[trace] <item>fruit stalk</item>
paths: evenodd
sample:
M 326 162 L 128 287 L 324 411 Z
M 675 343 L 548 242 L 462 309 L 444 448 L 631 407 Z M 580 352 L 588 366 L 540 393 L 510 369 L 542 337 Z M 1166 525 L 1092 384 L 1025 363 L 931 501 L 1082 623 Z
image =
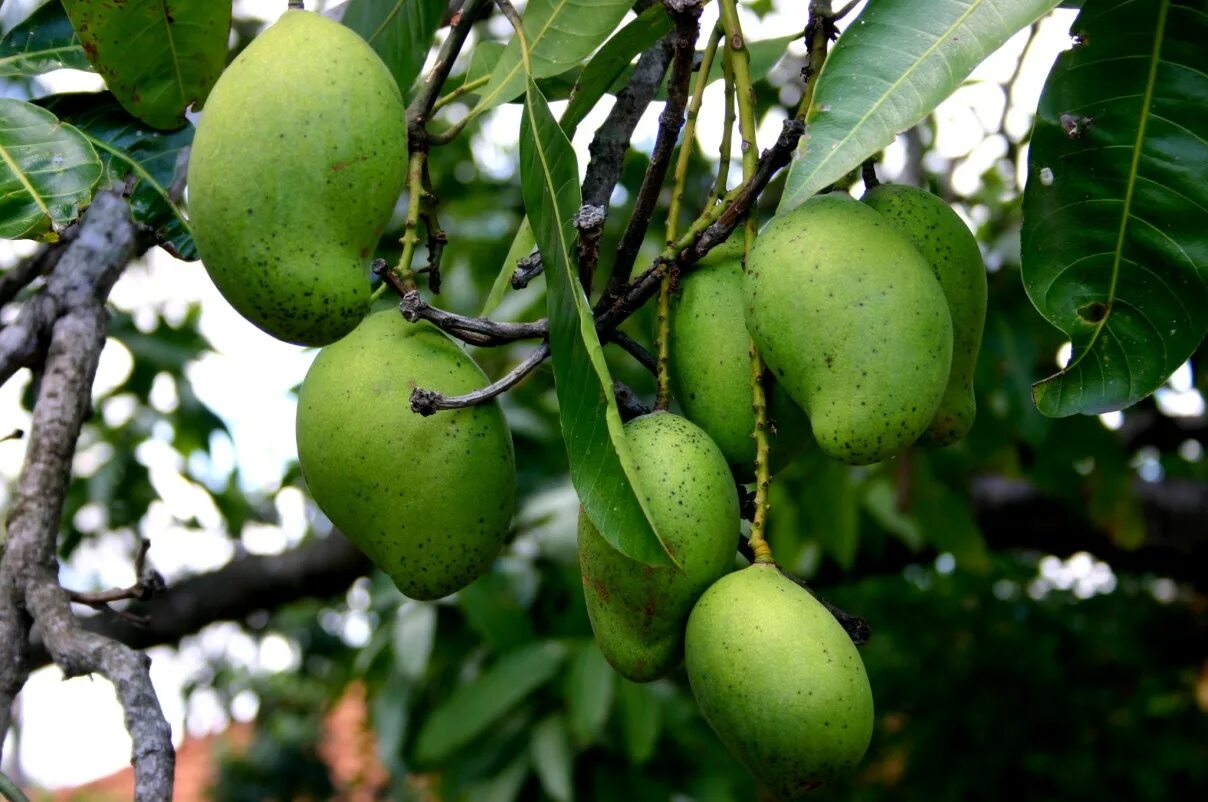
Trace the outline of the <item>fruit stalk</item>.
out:
M 696 124 L 708 78 L 723 32 L 720 26 L 715 26 L 704 51 L 698 72 L 698 77 L 687 110 L 682 143 L 674 172 L 672 196 L 667 220 L 666 243 L 670 247 L 676 239 L 688 168 L 693 148 Z M 670 399 L 669 349 L 670 331 L 670 298 L 676 275 L 676 270 L 668 270 L 662 279 L 657 307 L 658 323 L 656 335 L 657 367 L 657 388 L 655 409 L 668 410 Z
M 737 14 L 736 0 L 719 0 L 722 24 L 726 32 L 725 62 L 728 68 L 726 72 L 727 92 L 737 98 L 742 149 L 744 182 L 751 181 L 758 168 L 753 85 L 751 81 L 749 59 Z M 751 402 L 755 420 L 752 435 L 756 442 L 754 511 L 749 540 L 755 563 L 774 563 L 771 550 L 764 536 L 768 507 L 768 492 L 770 480 L 767 402 L 763 384 L 764 365 L 754 341 L 749 341 L 751 365 Z M 745 266 L 746 256 L 755 237 L 756 220 L 749 215 L 745 222 L 743 260 Z

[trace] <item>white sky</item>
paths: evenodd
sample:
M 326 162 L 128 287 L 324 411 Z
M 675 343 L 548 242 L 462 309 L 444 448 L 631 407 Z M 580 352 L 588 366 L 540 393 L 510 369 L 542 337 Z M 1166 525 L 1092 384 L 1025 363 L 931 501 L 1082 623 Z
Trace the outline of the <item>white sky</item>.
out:
M 147 309 L 156 308 L 170 320 L 180 319 L 191 300 L 202 303 L 201 329 L 218 351 L 202 359 L 189 374 L 195 390 L 231 427 L 234 444 L 220 443 L 213 456 L 217 469 L 238 463 L 247 489 L 274 490 L 284 463 L 294 457 L 294 405 L 288 391 L 302 379 L 314 352 L 277 342 L 248 324 L 221 298 L 198 263 L 180 263 L 158 249 L 121 279 L 113 293 L 113 304 L 147 320 Z M 35 671 L 20 698 L 22 772 L 30 782 L 48 788 L 77 785 L 127 766 L 131 748 L 111 686 L 101 679 L 78 678 L 63 683 L 57 667 Z M 137 451 L 166 503 L 156 503 L 143 528 L 154 540 L 149 559 L 169 580 L 220 566 L 233 556 L 232 544 L 207 496 L 180 476 L 180 459 L 166 442 L 152 439 Z M 222 705 L 211 695 L 197 694 L 186 711 L 181 688 L 215 656 L 265 673 L 297 667 L 297 648 L 276 635 L 258 645 L 232 624 L 220 624 L 187 641 L 180 650 L 153 648 L 152 676 L 175 735 L 221 730 L 228 722 Z M 953 176 L 958 190 L 971 191 L 981 172 L 1003 154 L 1003 143 L 986 138 L 986 130 L 996 130 L 1005 98 L 995 82 L 1009 76 L 1025 40 L 1022 33 L 978 68 L 971 81 L 940 107 L 937 148 L 945 158 L 972 157 Z M 83 545 L 61 572 L 64 585 L 82 590 L 129 584 L 131 536 L 104 534 Z M 1063 11 L 1046 21 L 1017 84 L 1015 102 L 1032 109 L 1055 54 L 1068 45 L 1067 29 L 1074 12 Z M 485 169 L 511 172 L 520 110 L 511 105 L 496 111 L 478 136 L 475 152 Z M 244 544 L 254 552 L 277 553 L 298 540 L 306 529 L 306 505 L 299 492 L 290 490 L 280 494 L 281 527 L 262 526 L 245 535 Z M 743 23 L 752 39 L 770 38 L 801 27 L 800 3 L 782 3 L 794 13 L 773 13 L 760 24 L 749 16 Z M 23 373 L 0 389 L 0 429 L 28 428 L 28 416 L 17 403 L 28 377 Z M 705 152 L 717 152 L 722 124 L 716 84 L 707 95 L 697 135 Z M 130 355 L 112 340 L 103 355 L 97 388 L 118 386 L 130 369 Z M 0 443 L 0 505 L 19 470 L 25 447 L 18 442 Z M 283 0 L 238 0 L 235 13 L 273 19 L 286 7 Z M 589 136 L 608 111 L 608 100 L 583 123 L 575 143 L 581 166 L 586 165 Z M 650 151 L 661 106 L 649 109 L 637 130 L 634 146 Z M 50 82 L 55 90 L 95 85 L 95 76 L 57 75 Z M 888 179 L 901 169 L 904 151 L 896 144 L 888 150 L 882 169 Z M 340 624 L 351 638 L 359 641 L 369 633 L 363 616 L 353 615 Z M 764 147 L 779 132 L 782 116 L 770 115 L 760 126 L 760 142 Z M 0 27 L 12 24 L 28 0 L 9 0 L 0 14 Z M 32 249 L 27 243 L 0 243 L 0 265 Z M 128 402 L 110 401 L 101 412 L 114 423 L 129 415 Z M 1014 111 L 1008 118 L 1009 130 L 1017 136 L 1030 126 L 1030 116 Z M 235 704 L 237 718 L 250 719 L 256 711 L 255 697 L 244 697 Z M 79 467 L 105 459 L 104 454 L 83 444 Z M 155 402 L 170 407 L 175 401 L 173 388 L 164 385 L 156 392 Z M 180 522 L 196 515 L 204 530 L 185 529 Z M 707 31 L 717 16 L 711 3 L 702 22 Z M 573 511 L 574 498 L 564 493 L 554 502 Z M 5 769 L 11 771 L 15 757 L 11 744 L 5 748 Z

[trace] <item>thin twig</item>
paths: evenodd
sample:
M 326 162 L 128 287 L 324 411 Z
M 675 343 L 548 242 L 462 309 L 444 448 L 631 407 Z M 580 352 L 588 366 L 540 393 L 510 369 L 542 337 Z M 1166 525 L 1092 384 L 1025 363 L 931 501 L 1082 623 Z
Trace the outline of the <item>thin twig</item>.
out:
M 514 323 L 493 321 L 486 318 L 471 318 L 444 311 L 431 305 L 415 289 L 404 293 L 399 309 L 408 321 L 426 320 L 451 335 L 467 343 L 482 346 L 493 346 L 526 339 L 541 339 L 548 335 L 548 323 L 544 320 L 528 323 Z
M 526 288 L 531 281 L 544 272 L 544 265 L 539 250 L 534 249 L 530 255 L 517 260 L 516 268 L 510 280 L 511 287 L 518 290 Z M 580 264 L 582 265 L 582 258 Z
M 614 343 L 634 357 L 636 361 L 653 374 L 658 374 L 658 363 L 655 356 L 637 341 L 622 331 L 616 330 L 610 334 L 609 341 Z
M 529 354 L 522 362 L 502 377 L 486 387 L 461 396 L 445 396 L 437 391 L 418 387 L 413 390 L 410 399 L 410 404 L 412 411 L 424 416 L 429 416 L 440 410 L 460 409 L 485 403 L 492 400 L 516 385 L 535 370 L 550 354 L 548 343 L 542 343 L 539 347 Z
M 668 9 L 675 24 L 671 75 L 668 81 L 668 100 L 660 117 L 654 148 L 625 231 L 619 244 L 613 270 L 605 296 L 600 300 L 600 308 L 604 308 L 621 290 L 631 277 L 633 267 L 659 197 L 684 120 L 688 99 L 696 42 L 699 36 L 699 18 L 701 11 L 700 5 L 689 5 L 678 11 L 669 2 Z

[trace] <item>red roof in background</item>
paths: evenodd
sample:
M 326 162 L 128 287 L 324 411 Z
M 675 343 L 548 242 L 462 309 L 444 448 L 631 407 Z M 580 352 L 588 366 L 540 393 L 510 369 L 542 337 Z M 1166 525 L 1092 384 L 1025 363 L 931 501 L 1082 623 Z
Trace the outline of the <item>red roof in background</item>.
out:
M 354 682 L 326 716 L 324 737 L 319 748 L 319 754 L 327 765 L 340 802 L 372 802 L 385 790 L 389 777 L 377 757 L 375 736 L 369 725 L 364 685 Z M 251 743 L 254 725 L 235 723 L 222 733 L 186 739 L 177 750 L 174 801 L 179 802 L 209 802 L 207 791 L 214 779 L 219 754 L 224 750 L 243 750 Z M 75 788 L 57 790 L 49 798 L 55 802 L 129 802 L 134 796 L 133 769 L 128 767 L 112 775 Z

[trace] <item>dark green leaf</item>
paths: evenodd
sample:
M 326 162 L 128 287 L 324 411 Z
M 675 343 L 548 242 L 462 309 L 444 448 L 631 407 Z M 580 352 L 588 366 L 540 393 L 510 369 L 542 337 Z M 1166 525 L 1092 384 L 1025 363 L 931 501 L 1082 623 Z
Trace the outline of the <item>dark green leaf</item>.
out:
M 473 50 L 467 73 L 464 79 L 465 83 L 490 77 L 506 47 L 506 43 L 489 40 L 478 43 Z
M 602 43 L 619 23 L 632 4 L 631 0 L 530 0 L 524 11 L 523 20 L 531 53 L 533 78 L 542 78 L 562 73 L 585 58 Z M 480 94 L 480 99 L 473 112 L 479 114 L 510 100 L 524 91 L 526 76 L 519 39 L 513 36 L 492 72 L 491 78 Z
M 61 229 L 75 220 L 91 200 L 92 190 L 102 173 L 102 164 L 89 141 L 74 127 L 62 123 L 49 111 L 28 103 L 0 97 L 0 237 L 10 239 L 33 238 L 55 241 Z
M 495 572 L 488 572 L 458 593 L 458 604 L 471 626 L 485 642 L 497 651 L 504 652 L 531 641 L 535 638 L 528 612 L 519 605 L 505 575 Z
M 594 640 L 587 640 L 573 655 L 567 680 L 567 701 L 570 731 L 578 745 L 585 746 L 596 741 L 604 727 L 612 707 L 615 692 L 616 674 L 604 657 Z
M 525 216 L 502 263 L 482 308 L 480 315 L 484 317 L 489 316 L 499 305 L 510 286 L 510 281 L 516 269 L 518 260 L 529 256 L 536 244 L 529 219 Z
M 371 46 L 391 71 L 404 94 L 418 76 L 426 58 L 434 36 L 448 7 L 447 0 L 351 0 L 344 8 L 342 19 L 343 24 L 360 34 Z
M 661 726 L 661 704 L 659 698 L 653 691 L 650 685 L 635 683 L 622 678 L 618 690 L 619 714 L 625 752 L 634 764 L 641 765 L 645 763 L 653 756 L 658 739 Z
M 917 0 L 881 0 L 869 4 L 844 32 L 819 75 L 813 103 L 807 115 L 808 129 L 790 169 L 778 213 L 793 209 L 891 143 L 898 132 L 912 127 L 958 87 L 979 63 L 1020 30 L 1056 5 L 1057 0 L 930 0 L 922 11 Z
M 226 61 L 231 15 L 231 4 L 209 0 L 180 0 L 169 5 L 161 0 L 128 0 L 119 4 L 108 0 L 62 0 L 90 60 L 124 108 L 153 127 L 170 130 L 184 124 L 184 113 L 191 105 L 199 109 L 222 70 Z
M 456 689 L 425 721 L 418 734 L 415 749 L 415 762 L 425 765 L 439 764 L 494 724 L 531 693 L 555 675 L 566 656 L 565 646 L 549 641 L 530 645 L 505 655 L 475 680 Z
M 0 43 L 0 77 L 27 77 L 62 68 L 91 70 L 90 63 L 60 2 L 49 2 L 8 33 Z
M 959 492 L 936 478 L 927 454 L 917 451 L 912 454 L 913 464 L 912 511 L 917 518 L 921 533 L 928 543 L 941 550 L 952 554 L 961 566 L 973 570 L 985 570 L 990 563 L 984 539 L 974 516 L 968 493 Z
M 561 118 L 560 122 L 568 137 L 573 137 L 576 128 L 637 55 L 653 45 L 670 30 L 670 20 L 662 4 L 655 3 L 606 42 L 583 68 L 575 84 L 570 101 Z
M 1089 0 L 1071 28 L 1084 43 L 1060 56 L 1043 90 L 1030 151 L 1022 239 L 1024 281 L 1030 298 L 1044 317 L 1064 332 L 1073 344 L 1073 358 L 1061 372 L 1033 386 L 1034 398 L 1041 412 L 1052 417 L 1121 409 L 1152 393 L 1196 348 L 1208 330 L 1208 133 L 1203 111 L 1208 103 L 1208 59 L 1203 44 L 1208 33 L 1208 19 L 1202 2 Z
M 573 149 L 534 82 L 529 81 L 520 137 L 521 178 L 525 204 L 545 266 L 551 350 L 564 439 L 569 457 L 571 478 L 584 509 L 606 539 L 627 556 L 650 565 L 667 565 L 671 562 L 652 526 L 644 497 L 634 489 L 635 470 L 626 445 L 623 426 L 612 389 L 612 381 L 595 328 L 591 311 L 570 256 L 575 237 L 573 219 L 581 203 L 578 171 Z
M 859 486 L 855 477 L 847 466 L 825 457 L 820 451 L 814 450 L 801 458 L 806 465 L 807 486 L 811 501 L 799 510 L 804 534 L 816 542 L 844 569 L 850 568 L 854 563 L 859 541 Z
M 540 722 L 533 730 L 531 748 L 533 766 L 545 792 L 557 802 L 569 802 L 572 798 L 573 761 L 574 757 L 567 731 L 566 724 L 561 715 L 554 715 Z
M 154 232 L 160 244 L 179 258 L 192 261 L 198 258 L 191 230 L 180 209 L 171 199 L 169 191 L 184 171 L 180 156 L 191 144 L 195 130 L 189 124 L 176 131 L 165 133 L 151 129 L 125 111 L 112 96 L 107 94 L 53 95 L 45 105 L 63 121 L 71 123 L 92 143 L 105 168 L 103 184 L 127 182 L 133 218 Z

